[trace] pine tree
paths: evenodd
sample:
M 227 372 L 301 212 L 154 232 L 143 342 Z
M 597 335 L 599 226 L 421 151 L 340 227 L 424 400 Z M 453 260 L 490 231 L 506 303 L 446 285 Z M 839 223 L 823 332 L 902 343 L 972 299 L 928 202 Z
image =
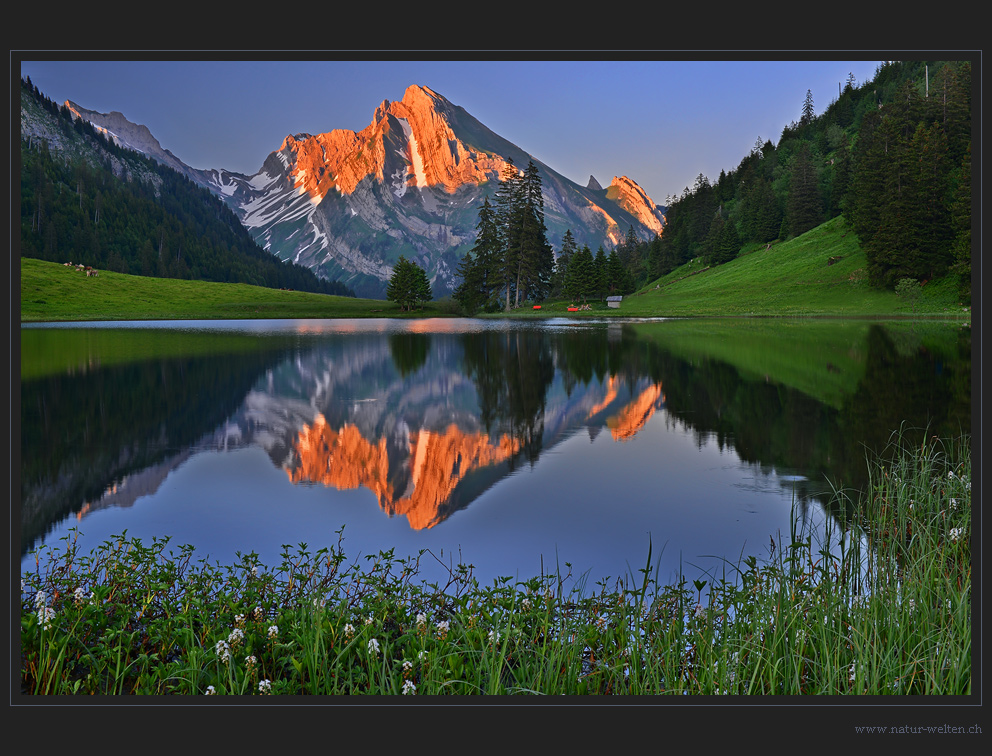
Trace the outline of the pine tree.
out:
M 555 262 L 552 280 L 551 295 L 556 296 L 565 296 L 565 282 L 568 268 L 577 248 L 571 229 L 567 229 L 563 236 L 561 248 Z
M 815 115 L 811 90 L 808 89 L 804 103 L 802 108 L 802 112 L 800 120 L 800 126 L 807 126 L 813 122 Z
M 401 255 L 395 266 L 387 286 L 386 296 L 388 300 L 395 302 L 400 305 L 400 310 L 412 310 L 417 304 L 432 300 L 431 287 L 425 271 L 413 262 Z
M 476 241 L 471 251 L 465 255 L 459 266 L 458 272 L 462 280 L 452 295 L 465 311 L 471 314 L 484 307 L 488 308 L 491 301 L 500 294 L 500 259 L 502 252 L 502 245 L 500 229 L 497 223 L 496 214 L 487 196 L 479 210 Z
M 521 231 L 520 214 L 520 203 L 522 176 L 511 158 L 507 158 L 497 190 L 495 202 L 495 213 L 497 225 L 499 229 L 499 257 L 495 262 L 496 283 L 498 289 L 504 294 L 505 310 L 509 311 L 517 273 L 520 242 L 519 237 Z
M 818 172 L 812 158 L 809 143 L 803 141 L 792 160 L 788 200 L 788 215 L 789 233 L 794 236 L 804 233 L 823 221 L 822 200 L 819 188 Z

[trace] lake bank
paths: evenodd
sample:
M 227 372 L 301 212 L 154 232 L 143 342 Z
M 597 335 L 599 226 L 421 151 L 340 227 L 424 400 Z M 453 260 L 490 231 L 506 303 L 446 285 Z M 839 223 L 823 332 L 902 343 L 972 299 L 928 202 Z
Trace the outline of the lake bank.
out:
M 907 449 L 896 435 L 890 455 L 870 460 L 873 487 L 858 509 L 865 514 L 841 531 L 797 533 L 789 550 L 734 565 L 713 579 L 662 583 L 651 574 L 651 552 L 640 575 L 590 588 L 567 572 L 481 586 L 467 564 L 453 566 L 447 584 L 423 586 L 414 581 L 422 555 L 404 559 L 385 551 L 361 564 L 347 562 L 341 541 L 313 552 L 286 547 L 281 565 L 263 565 L 251 554 L 227 567 L 192 561 L 191 549 L 168 550 L 166 541 L 145 544 L 120 536 L 88 555 L 79 553 L 70 538 L 46 572 L 21 576 L 21 694 L 128 695 L 298 694 L 443 695 L 511 694 L 968 695 L 971 690 L 971 457 L 968 437 Z

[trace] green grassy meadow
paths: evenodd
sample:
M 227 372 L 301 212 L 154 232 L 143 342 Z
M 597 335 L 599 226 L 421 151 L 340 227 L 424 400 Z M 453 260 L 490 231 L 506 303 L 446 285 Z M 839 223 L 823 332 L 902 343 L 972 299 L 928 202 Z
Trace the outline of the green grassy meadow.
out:
M 21 322 L 89 321 L 112 320 L 300 318 L 345 318 L 401 316 L 398 306 L 388 301 L 361 299 L 246 285 L 136 276 L 103 271 L 93 278 L 61 264 L 21 257 Z

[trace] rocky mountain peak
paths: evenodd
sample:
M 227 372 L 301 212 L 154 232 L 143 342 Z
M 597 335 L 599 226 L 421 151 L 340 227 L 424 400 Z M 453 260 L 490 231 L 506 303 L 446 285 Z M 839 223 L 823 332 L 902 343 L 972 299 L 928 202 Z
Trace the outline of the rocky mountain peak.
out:
M 614 177 L 607 191 L 607 197 L 636 217 L 641 223 L 656 234 L 661 234 L 664 221 L 664 215 L 643 189 L 634 181 L 626 176 Z
M 594 191 L 601 191 L 602 187 L 592 174 L 590 175 L 589 180 L 587 184 L 587 188 Z

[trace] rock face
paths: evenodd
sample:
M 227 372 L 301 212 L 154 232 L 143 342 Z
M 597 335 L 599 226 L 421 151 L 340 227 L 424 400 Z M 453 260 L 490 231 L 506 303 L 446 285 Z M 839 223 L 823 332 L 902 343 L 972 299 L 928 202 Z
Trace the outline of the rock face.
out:
M 607 196 L 633 215 L 645 226 L 656 234 L 661 234 L 665 218 L 663 213 L 640 186 L 626 176 L 614 177 L 607 192 Z
M 368 126 L 361 131 L 335 130 L 315 135 L 303 133 L 288 135 L 253 176 L 218 169 L 193 169 L 162 148 L 146 127 L 132 124 L 119 113 L 101 114 L 67 103 L 78 114 L 126 145 L 157 158 L 223 198 L 261 246 L 280 258 L 308 266 L 321 277 L 343 281 L 360 296 L 382 298 L 395 261 L 402 255 L 426 269 L 435 297 L 454 290 L 458 263 L 474 243 L 479 209 L 486 195 L 491 197 L 509 160 L 522 171 L 532 159 L 541 175 L 549 242 L 557 251 L 566 230 L 571 230 L 577 244 L 608 250 L 622 242 L 631 227 L 644 241 L 661 232 L 663 214 L 635 182 L 621 176 L 604 191 L 592 176 L 587 187 L 578 186 L 487 128 L 470 114 L 425 86 L 409 86 L 400 102 L 382 101 Z

